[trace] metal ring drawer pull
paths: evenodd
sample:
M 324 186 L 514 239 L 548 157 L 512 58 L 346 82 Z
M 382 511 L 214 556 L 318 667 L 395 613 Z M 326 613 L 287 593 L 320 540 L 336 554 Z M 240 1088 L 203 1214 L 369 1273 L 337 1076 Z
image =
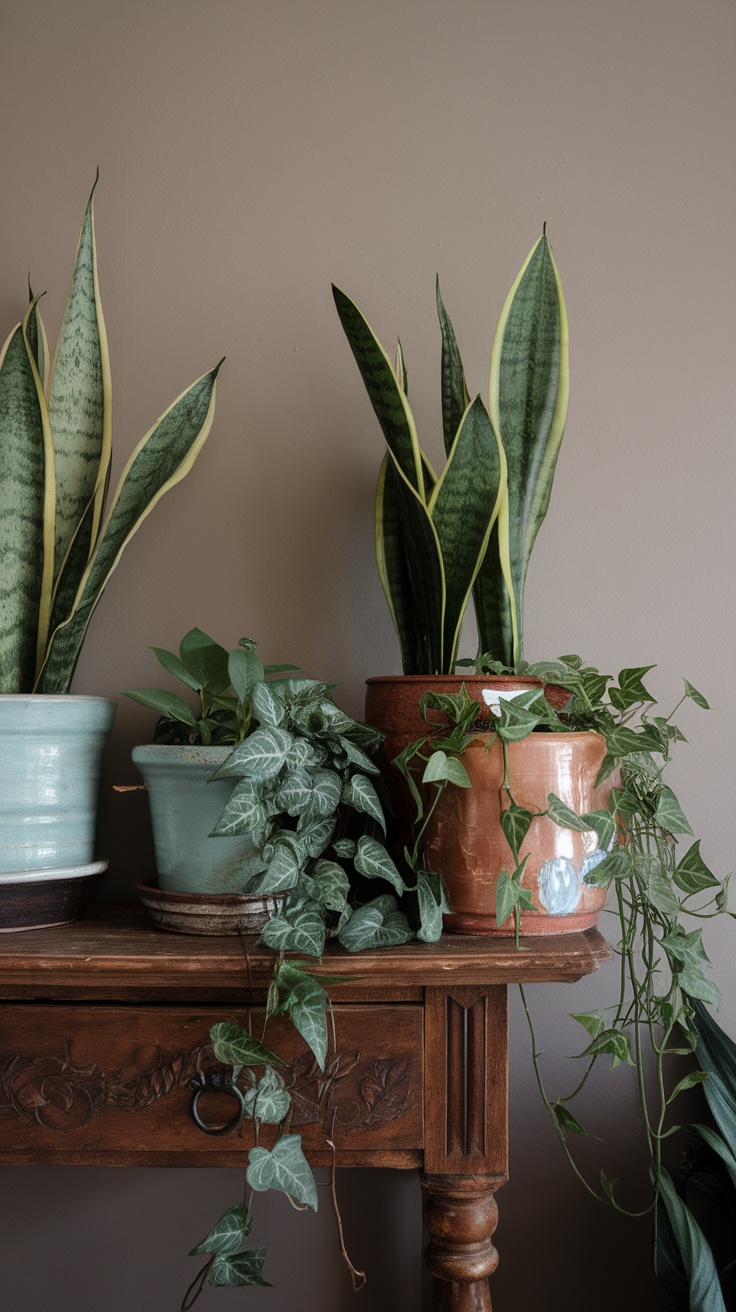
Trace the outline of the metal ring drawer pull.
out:
M 192 1116 L 199 1129 L 212 1136 L 220 1136 L 229 1134 L 239 1126 L 245 1114 L 245 1101 L 242 1092 L 233 1081 L 232 1072 L 222 1075 L 215 1073 L 205 1074 L 201 1072 L 191 1081 L 195 1088 L 191 1104 Z M 239 1106 L 233 1119 L 224 1126 L 216 1127 L 207 1125 L 201 1118 L 198 1105 L 200 1097 L 207 1092 L 217 1092 L 232 1098 Z

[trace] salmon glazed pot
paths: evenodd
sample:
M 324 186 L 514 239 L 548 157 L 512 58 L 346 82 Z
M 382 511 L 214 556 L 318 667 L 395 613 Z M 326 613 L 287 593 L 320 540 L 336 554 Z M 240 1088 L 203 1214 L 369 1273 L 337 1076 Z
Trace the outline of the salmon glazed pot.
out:
M 512 936 L 516 930 L 513 916 L 499 927 L 496 918 L 496 893 L 499 875 L 514 868 L 512 854 L 501 824 L 501 811 L 507 807 L 502 743 L 492 730 L 491 717 L 503 702 L 542 685 L 535 679 L 510 676 L 468 677 L 391 676 L 367 680 L 366 721 L 385 734 L 383 767 L 389 786 L 393 825 L 391 839 L 397 859 L 409 840 L 416 808 L 407 784 L 393 761 L 410 744 L 433 733 L 419 708 L 424 693 L 458 693 L 463 687 L 479 705 L 477 731 L 461 756 L 471 787 L 446 787 L 424 834 L 423 847 L 426 866 L 441 875 L 452 910 L 444 916 L 444 928 L 455 933 Z M 520 929 L 525 935 L 560 934 L 594 927 L 606 900 L 606 889 L 587 884 L 584 879 L 606 855 L 595 832 L 562 828 L 547 815 L 534 817 L 519 852 L 520 861 L 527 857 L 521 884 L 529 891 L 534 908 L 522 911 Z M 603 737 L 595 732 L 536 732 L 521 741 L 508 743 L 508 768 L 515 803 L 534 813 L 547 810 L 548 795 L 553 794 L 578 815 L 609 808 L 614 775 L 596 788 L 595 781 L 607 750 Z M 568 693 L 548 686 L 546 697 L 561 710 Z

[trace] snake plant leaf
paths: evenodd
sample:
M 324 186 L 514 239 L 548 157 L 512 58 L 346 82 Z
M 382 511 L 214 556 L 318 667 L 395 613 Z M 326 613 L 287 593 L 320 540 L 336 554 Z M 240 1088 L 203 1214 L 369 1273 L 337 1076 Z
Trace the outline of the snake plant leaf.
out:
M 339 317 L 390 451 L 411 487 L 425 500 L 423 464 L 414 418 L 404 391 L 395 374 L 389 357 L 355 303 L 343 292 L 333 284 L 333 295 Z
M 37 654 L 39 613 L 45 591 L 50 596 L 51 568 L 45 533 L 46 510 L 53 505 L 53 465 L 47 414 L 40 379 L 27 336 L 27 326 L 36 302 L 30 304 L 23 322 L 10 333 L 0 356 L 0 693 L 29 692 L 33 686 Z
M 376 493 L 375 518 L 375 546 L 379 577 L 399 641 L 404 672 L 418 671 L 420 662 L 419 651 L 420 638 L 417 632 L 402 527 L 399 480 L 391 455 L 387 452 L 382 463 Z
M 46 390 L 48 370 L 49 352 L 47 336 L 38 305 L 39 297 L 34 297 L 29 278 L 29 305 L 30 311 L 27 324 L 27 335 L 29 347 L 34 358 L 44 394 Z
M 108 348 L 98 282 L 94 228 L 93 200 L 96 180 L 82 222 L 73 270 L 71 287 L 56 348 L 49 397 L 49 412 L 53 437 L 57 491 L 55 530 L 55 574 L 57 578 L 78 525 L 91 500 L 93 504 L 82 535 L 78 535 L 74 557 L 81 574 L 96 542 L 102 518 L 111 452 L 111 384 Z M 64 589 L 70 604 L 81 576 L 67 566 Z
M 51 636 L 46 660 L 37 681 L 36 692 L 59 693 L 68 690 L 91 617 L 126 545 L 157 502 L 190 471 L 210 431 L 214 417 L 216 382 L 220 364 L 200 378 L 178 397 L 138 444 L 123 471 L 108 518 L 81 582 L 71 615 Z
M 400 643 L 404 673 L 441 673 L 445 671 L 444 648 L 445 579 L 439 538 L 428 508 L 403 474 L 390 452 L 389 459 L 382 468 L 376 506 L 376 548 L 379 573 Z
M 496 651 L 500 628 L 493 612 L 503 594 L 503 582 L 511 583 L 510 612 L 504 619 L 512 624 L 514 665 L 523 657 L 523 595 L 530 554 L 549 503 L 556 462 L 567 416 L 569 388 L 568 325 L 560 278 L 545 234 L 530 252 L 507 298 L 496 331 L 492 350 L 489 390 L 489 413 L 495 430 L 506 452 L 508 498 L 499 510 L 497 554 L 488 553 L 475 598 L 481 651 Z
M 449 456 L 462 419 L 470 402 L 461 358 L 453 326 L 444 306 L 440 290 L 439 276 L 437 277 L 436 288 L 436 303 L 442 338 L 441 373 L 441 384 L 443 432 L 446 453 Z
M 429 507 L 439 540 L 446 588 L 443 649 L 446 668 L 451 671 L 454 667 L 462 622 L 474 583 L 486 553 L 492 528 L 496 520 L 503 491 L 503 454 L 482 401 L 478 396 L 466 409 L 456 433 L 446 465 L 433 491 Z
M 680 1198 L 668 1173 L 663 1168 L 659 1174 L 658 1224 L 656 1259 L 656 1272 L 669 1306 L 683 1312 L 727 1312 L 713 1254 L 702 1231 L 684 1202 Z
M 398 339 L 397 344 L 395 368 L 395 375 L 398 382 L 404 395 L 408 397 L 408 378 L 405 360 L 400 339 Z
M 707 1008 L 699 1001 L 693 1001 L 695 1014 L 691 1023 L 697 1037 L 696 1059 L 700 1068 L 709 1072 L 709 1078 L 703 1086 L 707 1102 L 717 1126 L 732 1152 L 736 1157 L 736 1045 L 713 1018 Z

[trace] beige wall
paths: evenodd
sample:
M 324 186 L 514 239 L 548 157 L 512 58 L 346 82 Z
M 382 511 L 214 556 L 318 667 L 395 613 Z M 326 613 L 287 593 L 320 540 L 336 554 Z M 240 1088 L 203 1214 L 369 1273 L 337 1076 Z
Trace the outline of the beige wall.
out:
M 100 271 L 112 357 L 117 468 L 145 428 L 189 381 L 225 354 L 214 432 L 192 476 L 157 509 L 127 554 L 92 625 L 75 690 L 108 693 L 156 681 L 148 644 L 171 646 L 195 623 L 227 643 L 252 633 L 269 660 L 291 659 L 340 686 L 345 707 L 359 712 L 365 676 L 398 669 L 397 650 L 372 561 L 372 498 L 382 444 L 330 300 L 331 279 L 354 295 L 386 341 L 401 333 L 420 430 L 431 452 L 440 452 L 434 277 L 439 270 L 474 390 L 484 389 L 492 332 L 507 287 L 546 219 L 565 287 L 571 328 L 572 402 L 550 518 L 540 537 L 527 588 L 528 655 L 534 658 L 577 649 L 606 669 L 658 661 L 653 683 L 666 701 L 678 697 L 682 673 L 709 695 L 717 710 L 682 714 L 690 741 L 675 781 L 714 868 L 733 866 L 733 602 L 736 374 L 734 367 L 734 7 L 725 0 L 345 0 L 127 0 L 7 0 L 0 6 L 3 190 L 0 309 L 8 327 L 21 313 L 28 267 L 36 288 L 49 287 L 45 312 L 50 334 L 59 326 L 76 234 L 96 164 L 101 168 L 97 213 Z M 189 1276 L 185 1251 L 239 1186 L 227 1172 L 4 1172 L 0 1230 L 7 1304 L 18 1312 L 173 1309 Z M 497 1309 L 588 1308 L 652 1307 L 646 1232 L 588 1204 L 563 1165 L 534 1096 L 526 1036 L 513 1010 L 512 1182 L 502 1194 Z M 345 1183 L 356 1254 L 375 1276 L 360 1308 L 420 1312 L 416 1183 L 387 1173 L 376 1184 L 353 1172 Z M 208 1294 L 200 1306 L 329 1309 L 352 1306 L 327 1219 L 298 1216 L 277 1202 L 267 1211 L 286 1228 L 276 1292 Z M 101 848 L 112 860 L 107 895 L 119 897 L 151 866 L 145 807 L 137 795 L 113 798 L 109 783 L 134 780 L 128 749 L 151 733 L 151 716 L 121 702 L 103 794 Z M 532 990 L 552 1086 L 570 1078 L 571 1010 L 594 1005 L 608 982 Z M 589 1112 L 609 1134 L 608 1173 L 636 1164 L 637 1117 L 623 1078 L 602 1076 Z M 726 926 L 709 936 L 732 1032 L 736 1032 L 734 932 Z M 286 1242 L 299 1250 L 309 1274 L 303 1286 L 289 1269 Z M 392 1294 L 388 1273 L 403 1260 L 407 1268 Z

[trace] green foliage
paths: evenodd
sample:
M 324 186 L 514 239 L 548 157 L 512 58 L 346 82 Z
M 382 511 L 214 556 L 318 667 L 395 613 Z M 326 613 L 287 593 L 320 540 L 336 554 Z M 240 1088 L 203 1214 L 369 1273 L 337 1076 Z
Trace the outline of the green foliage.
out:
M 510 663 L 522 659 L 524 585 L 531 551 L 549 502 L 556 461 L 566 421 L 569 384 L 567 319 L 560 281 L 547 238 L 543 235 L 528 257 L 506 300 L 493 342 L 487 409 L 480 397 L 470 398 L 455 333 L 437 285 L 436 299 L 442 342 L 441 371 L 442 420 L 447 462 L 437 478 L 419 444 L 415 421 L 408 400 L 403 352 L 399 351 L 396 369 L 359 309 L 340 289 L 333 287 L 336 308 L 387 444 L 376 497 L 376 545 L 379 574 L 399 640 L 405 673 L 437 674 L 454 670 L 462 622 L 473 593 L 482 651 L 492 648 L 496 658 Z
M 154 742 L 200 745 L 237 745 L 247 738 L 255 718 L 263 725 L 278 726 L 271 708 L 279 706 L 266 679 L 286 671 L 297 671 L 298 667 L 291 665 L 264 666 L 256 654 L 257 644 L 251 638 L 241 638 L 237 647 L 230 653 L 202 630 L 193 627 L 182 639 L 178 654 L 156 647 L 151 649 L 162 667 L 197 695 L 197 703 L 194 709 L 180 696 L 162 688 L 150 688 L 128 691 L 123 695 L 158 712 L 160 716 L 154 731 Z M 226 814 L 220 834 L 247 832 L 241 828 L 231 827 L 231 817 Z M 257 752 L 260 739 L 256 738 L 256 746 L 250 738 L 246 751 Z M 242 789 L 237 804 L 244 807 L 248 790 Z M 235 770 L 236 761 L 231 760 L 232 777 L 248 777 Z M 271 755 L 278 755 L 272 743 Z
M 246 1174 L 248 1184 L 254 1191 L 265 1191 L 271 1189 L 286 1193 L 296 1201 L 305 1204 L 317 1212 L 318 1204 L 316 1186 L 312 1172 L 301 1149 L 301 1135 L 290 1134 L 279 1138 L 271 1151 L 261 1147 L 254 1147 L 249 1154 L 249 1163 Z
M 99 289 L 94 228 L 94 186 L 81 225 L 70 291 L 60 331 L 51 378 L 47 380 L 49 353 L 38 304 L 40 298 L 32 296 L 22 323 L 12 330 L 0 355 L 0 552 L 3 562 L 3 588 L 0 603 L 0 692 L 68 693 L 90 619 L 124 549 L 156 502 L 188 473 L 208 435 L 214 418 L 216 367 L 192 384 L 155 423 L 128 459 L 105 519 L 112 451 L 110 365 Z

